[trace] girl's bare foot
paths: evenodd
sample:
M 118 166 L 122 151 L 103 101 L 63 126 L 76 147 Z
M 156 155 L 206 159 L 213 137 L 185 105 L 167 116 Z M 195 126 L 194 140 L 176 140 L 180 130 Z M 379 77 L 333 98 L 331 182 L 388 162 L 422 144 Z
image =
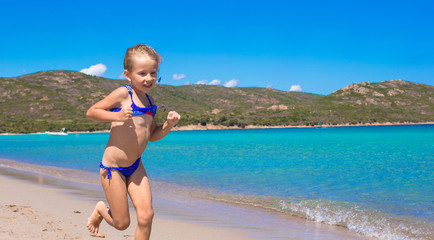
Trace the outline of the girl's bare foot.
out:
M 87 227 L 91 233 L 91 235 L 97 235 L 99 230 L 99 226 L 103 219 L 103 218 L 99 213 L 98 209 L 106 209 L 104 202 L 100 201 L 96 204 L 96 206 L 93 212 L 89 218 L 88 219 Z

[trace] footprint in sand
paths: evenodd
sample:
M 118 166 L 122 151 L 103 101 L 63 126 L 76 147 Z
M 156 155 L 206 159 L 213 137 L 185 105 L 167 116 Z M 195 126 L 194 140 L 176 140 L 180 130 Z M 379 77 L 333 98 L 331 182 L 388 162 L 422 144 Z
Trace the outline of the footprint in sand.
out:
M 29 216 L 34 216 L 36 215 L 34 211 L 30 206 L 18 205 L 5 205 L 4 209 L 5 208 L 13 213 L 17 213 L 21 215 L 31 217 Z M 13 214 L 12 214 L 16 219 L 17 216 Z

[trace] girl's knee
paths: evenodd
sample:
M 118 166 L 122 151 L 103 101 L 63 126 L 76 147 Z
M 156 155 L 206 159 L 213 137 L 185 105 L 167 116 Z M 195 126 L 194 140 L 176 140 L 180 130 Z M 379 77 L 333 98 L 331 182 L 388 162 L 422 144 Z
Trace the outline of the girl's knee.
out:
M 143 226 L 147 226 L 152 224 L 152 222 L 154 215 L 153 209 L 151 208 L 152 209 L 142 210 L 137 212 L 137 217 L 138 225 Z
M 130 223 L 130 219 L 122 219 L 118 220 L 113 220 L 113 226 L 118 230 L 125 230 L 129 227 Z

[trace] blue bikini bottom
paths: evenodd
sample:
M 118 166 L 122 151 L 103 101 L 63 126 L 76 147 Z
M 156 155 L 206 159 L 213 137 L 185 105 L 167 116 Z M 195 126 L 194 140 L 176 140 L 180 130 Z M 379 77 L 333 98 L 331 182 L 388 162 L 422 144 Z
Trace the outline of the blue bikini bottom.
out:
M 127 178 L 133 174 L 137 169 L 140 163 L 141 159 L 141 157 L 139 157 L 131 166 L 127 167 L 108 167 L 103 165 L 101 160 L 100 164 L 100 168 L 109 170 L 108 171 L 108 178 L 109 180 L 112 175 L 111 172 L 111 170 L 116 170 L 118 171 Z

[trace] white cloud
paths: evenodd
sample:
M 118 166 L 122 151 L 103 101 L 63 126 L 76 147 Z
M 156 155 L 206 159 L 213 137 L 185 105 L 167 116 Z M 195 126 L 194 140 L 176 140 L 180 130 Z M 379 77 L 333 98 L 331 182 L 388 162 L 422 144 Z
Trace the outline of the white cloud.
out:
M 196 82 L 193 84 L 210 85 L 219 85 L 221 84 L 221 80 L 217 79 L 215 79 L 210 82 L 208 80 L 204 79 Z M 238 85 L 239 81 L 238 79 L 233 79 L 229 81 L 228 81 L 223 85 L 226 87 L 236 87 Z M 189 84 L 191 83 L 189 82 L 188 82 Z
M 300 85 L 292 85 L 289 91 L 294 91 L 298 92 L 302 91 L 302 89 Z
M 232 87 L 236 87 L 238 85 L 239 81 L 238 79 L 233 79 L 229 81 L 224 84 L 225 87 L 230 87 L 228 88 Z
M 221 81 L 219 79 L 215 79 L 213 80 L 209 83 L 207 84 L 210 85 L 220 85 Z
M 184 85 L 192 85 L 190 81 L 187 81 L 187 83 L 186 81 Z
M 208 83 L 208 80 L 200 80 L 195 83 L 196 84 L 203 84 L 204 85 Z
M 123 72 L 117 77 L 120 79 L 126 79 L 125 74 L 124 76 L 124 72 Z
M 104 64 L 100 63 L 99 64 L 93 65 L 88 68 L 85 68 L 80 71 L 81 72 L 89 75 L 98 76 L 102 77 L 104 73 L 107 69 L 107 68 Z
M 174 74 L 172 75 L 172 79 L 176 81 L 177 80 L 179 80 L 187 77 L 185 74 L 181 73 L 179 74 Z
M 273 85 L 271 84 L 270 84 L 265 88 L 269 89 L 273 89 Z

